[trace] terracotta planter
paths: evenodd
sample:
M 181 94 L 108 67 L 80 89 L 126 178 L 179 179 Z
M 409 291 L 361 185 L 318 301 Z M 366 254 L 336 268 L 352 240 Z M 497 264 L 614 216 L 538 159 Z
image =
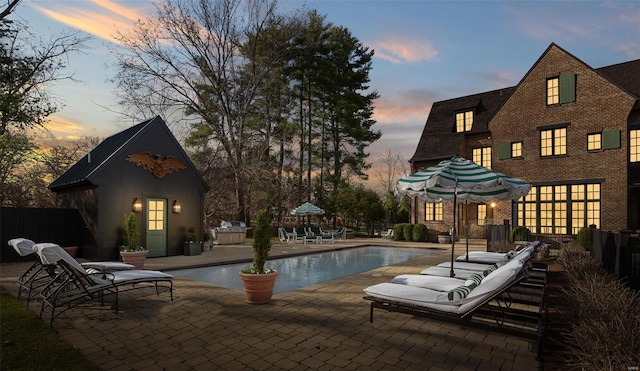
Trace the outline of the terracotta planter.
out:
M 63 248 L 70 256 L 75 258 L 78 250 L 79 248 L 79 246 L 70 246 L 66 247 L 63 247 Z
M 278 272 L 263 274 L 247 274 L 239 272 L 240 277 L 242 280 L 247 303 L 252 304 L 265 304 L 270 302 L 278 273 Z
M 123 262 L 129 264 L 133 265 L 137 269 L 144 269 L 144 265 L 148 252 L 146 249 L 145 251 L 127 252 L 121 251 L 120 254 Z

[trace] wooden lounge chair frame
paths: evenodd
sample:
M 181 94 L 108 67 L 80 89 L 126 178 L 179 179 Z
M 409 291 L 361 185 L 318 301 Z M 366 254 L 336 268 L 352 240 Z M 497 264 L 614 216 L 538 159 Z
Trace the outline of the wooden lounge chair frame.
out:
M 511 283 L 479 303 L 471 309 L 461 314 L 438 310 L 430 307 L 368 295 L 363 298 L 370 301 L 370 322 L 373 323 L 373 312 L 375 308 L 426 318 L 430 318 L 471 327 L 517 336 L 536 341 L 537 345 L 537 360 L 542 361 L 543 356 L 542 349 L 546 313 L 547 277 L 547 267 L 543 264 L 535 264 L 529 269 L 523 268 L 518 277 Z
M 138 279 L 131 279 L 118 282 L 114 281 L 115 273 L 110 273 L 92 274 L 81 272 L 64 260 L 60 260 L 57 264 L 62 270 L 51 282 L 44 287 L 40 294 L 42 302 L 39 318 L 42 318 L 46 306 L 51 308 L 50 326 L 53 327 L 53 323 L 56 317 L 70 309 L 83 305 L 92 304 L 95 299 L 100 299 L 100 307 L 104 306 L 105 295 L 113 295 L 115 299 L 114 310 L 117 314 L 119 310 L 119 293 L 136 289 L 155 287 L 156 295 L 160 295 L 160 288 L 170 292 L 170 300 L 173 301 L 173 277 L 145 277 Z M 60 311 L 55 311 L 60 308 L 65 308 Z

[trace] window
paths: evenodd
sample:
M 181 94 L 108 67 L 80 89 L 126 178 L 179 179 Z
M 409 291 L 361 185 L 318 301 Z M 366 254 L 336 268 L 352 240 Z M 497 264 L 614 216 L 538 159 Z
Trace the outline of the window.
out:
M 148 230 L 151 231 L 164 230 L 164 202 L 159 200 L 148 200 Z
M 560 78 L 557 77 L 553 78 L 547 79 L 547 105 L 559 104 L 559 79 Z
M 442 221 L 443 219 L 443 204 L 441 203 L 425 203 L 425 221 Z
M 477 207 L 477 219 L 478 217 L 477 224 L 480 225 L 485 225 L 485 221 L 487 217 L 487 205 L 485 204 L 478 204 Z
M 522 157 L 522 142 L 513 142 L 515 143 L 511 143 L 511 157 L 513 158 L 518 157 Z
M 587 135 L 587 147 L 588 151 L 598 150 L 602 149 L 602 133 L 593 133 Z
M 572 234 L 577 234 L 581 228 L 586 227 L 593 224 L 599 227 L 600 203 L 600 184 L 581 184 L 579 185 L 572 185 L 571 189 L 572 205 L 571 213 L 572 223 Z
M 491 147 L 484 147 L 480 148 L 476 148 L 472 150 L 472 158 L 474 163 L 481 166 L 491 169 Z
M 464 111 L 466 112 L 462 112 L 456 113 L 456 132 L 463 132 L 470 131 L 472 127 L 473 123 L 473 118 L 474 114 L 473 111 Z
M 599 227 L 600 219 L 600 184 L 589 183 L 581 184 L 543 186 L 533 187 L 528 195 L 517 202 L 517 215 L 518 225 L 527 226 L 533 233 L 554 234 L 577 234 L 580 229 L 593 224 Z
M 532 232 L 537 230 L 538 223 L 537 214 L 537 187 L 532 187 L 529 193 L 518 201 L 517 214 L 518 225 L 528 227 Z
M 546 82 L 547 89 L 546 98 L 547 105 L 553 105 L 565 103 L 575 102 L 576 98 L 576 74 L 564 74 L 559 76 L 548 78 Z
M 562 128 L 550 129 L 541 131 L 541 156 L 546 156 L 565 155 L 567 152 L 567 141 L 566 134 L 567 130 L 565 126 Z
M 630 130 L 629 135 L 629 142 L 630 147 L 629 151 L 630 155 L 630 162 L 640 162 L 640 130 Z

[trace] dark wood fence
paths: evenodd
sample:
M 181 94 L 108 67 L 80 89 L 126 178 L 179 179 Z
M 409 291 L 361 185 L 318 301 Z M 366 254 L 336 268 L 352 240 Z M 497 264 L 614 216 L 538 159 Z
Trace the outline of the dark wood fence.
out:
M 613 233 L 592 228 L 592 244 L 591 251 L 595 259 L 600 262 L 605 270 L 623 280 L 633 289 L 640 290 L 640 238 L 631 235 L 631 231 L 622 231 L 619 233 Z
M 51 242 L 63 246 L 80 246 L 78 256 L 82 257 L 83 246 L 88 248 L 97 245 L 77 209 L 24 208 L 13 208 L 1 207 L 0 212 L 0 261 L 4 262 L 33 260 L 33 256 L 25 258 L 19 256 L 7 242 L 14 238 L 27 238 L 37 242 Z

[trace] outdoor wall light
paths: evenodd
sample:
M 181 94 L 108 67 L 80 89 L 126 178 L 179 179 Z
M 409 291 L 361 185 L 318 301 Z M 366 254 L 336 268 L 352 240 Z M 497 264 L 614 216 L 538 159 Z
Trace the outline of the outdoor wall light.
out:
M 175 200 L 172 206 L 172 211 L 177 214 L 181 213 L 181 205 L 179 201 L 177 200 Z
M 137 213 L 141 212 L 142 210 L 142 202 L 140 199 L 136 198 L 135 198 L 132 204 L 132 210 Z
M 496 203 L 495 202 L 491 202 L 490 205 L 491 208 L 495 208 L 496 207 Z

